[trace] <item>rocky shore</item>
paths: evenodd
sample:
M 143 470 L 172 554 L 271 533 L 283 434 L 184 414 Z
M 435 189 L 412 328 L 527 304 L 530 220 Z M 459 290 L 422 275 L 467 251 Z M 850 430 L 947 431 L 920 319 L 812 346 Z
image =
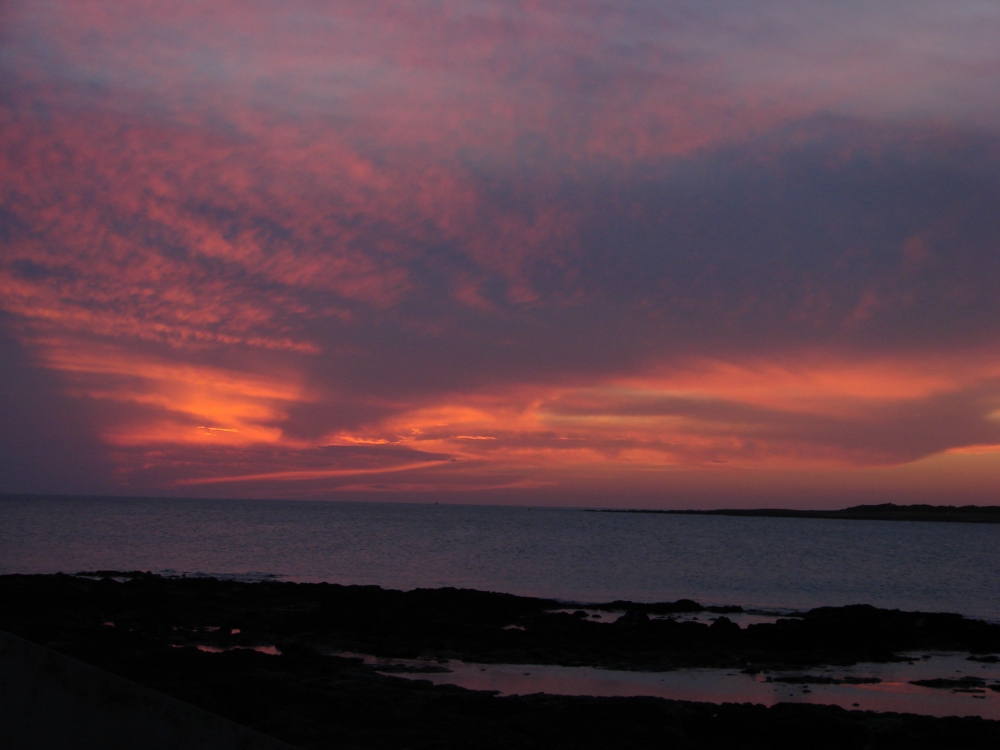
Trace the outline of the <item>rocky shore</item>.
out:
M 83 575 L 0 576 L 0 628 L 303 748 L 454 748 L 760 747 L 791 743 L 800 747 L 1000 747 L 1000 723 L 971 718 L 940 719 L 902 714 L 880 714 L 813 705 L 718 705 L 647 698 L 595 698 L 542 695 L 505 697 L 380 674 L 359 660 L 335 656 L 337 652 L 365 653 L 390 658 L 459 659 L 473 662 L 609 666 L 648 670 L 701 666 L 738 667 L 747 671 L 791 665 L 802 667 L 896 659 L 911 649 L 963 650 L 985 658 L 1000 650 L 1000 627 L 950 614 L 909 613 L 864 606 L 824 608 L 742 628 L 729 619 L 739 608 L 718 608 L 711 624 L 683 621 L 683 615 L 707 610 L 691 600 L 660 604 L 582 603 L 575 609 L 557 601 L 467 590 L 441 589 L 402 592 L 370 587 L 264 582 L 256 583 L 103 571 Z M 626 613 L 609 623 L 592 615 L 613 611 Z
M 752 509 L 675 510 L 609 509 L 593 512 L 618 513 L 728 516 L 741 517 L 799 518 L 810 519 L 898 521 L 941 522 L 950 523 L 1000 523 L 1000 506 L 934 506 L 926 504 L 900 505 L 887 503 L 874 505 L 862 505 L 836 510 Z

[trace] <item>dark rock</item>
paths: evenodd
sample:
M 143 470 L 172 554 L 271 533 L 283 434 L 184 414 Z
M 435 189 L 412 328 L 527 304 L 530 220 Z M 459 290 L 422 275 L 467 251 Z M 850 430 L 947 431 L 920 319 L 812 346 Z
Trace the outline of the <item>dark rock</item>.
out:
M 854 685 L 867 684 L 878 684 L 883 681 L 878 678 L 870 678 L 846 676 L 842 678 L 836 678 L 826 675 L 787 675 L 773 678 L 771 681 L 780 683 L 797 684 L 839 685 L 844 684 Z
M 959 678 L 939 678 L 910 681 L 911 684 L 923 687 L 942 689 L 971 688 L 971 687 L 982 688 L 986 687 L 985 680 L 970 676 Z
M 583 605 L 590 609 L 621 609 L 626 614 L 611 623 L 554 610 L 566 606 L 556 601 L 449 588 L 401 592 L 370 586 L 222 581 L 209 578 L 168 579 L 145 573 L 97 572 L 90 578 L 67 576 L 0 576 L 0 626 L 46 634 L 44 642 L 63 642 L 61 622 L 119 632 L 133 630 L 180 646 L 249 647 L 298 641 L 331 651 L 352 651 L 392 659 L 440 656 L 480 662 L 535 663 L 657 669 L 688 667 L 805 667 L 898 659 L 897 653 L 917 649 L 965 650 L 986 653 L 1000 650 L 1000 627 L 950 614 L 901 612 L 862 605 L 817 609 L 795 616 L 741 628 L 724 615 L 711 624 L 650 618 L 650 613 L 702 609 L 690 599 L 658 605 L 616 602 L 611 605 Z M 101 626 L 114 621 L 116 628 Z
M 374 587 L 221 581 L 208 578 L 170 579 L 103 571 L 98 580 L 68 576 L 0 576 L 0 627 L 37 643 L 51 643 L 68 655 L 303 748 L 411 748 L 551 749 L 672 748 L 677 750 L 780 747 L 899 749 L 1000 747 L 1000 723 L 981 720 L 870 713 L 813 705 L 718 705 L 647 698 L 593 698 L 540 695 L 504 697 L 379 674 L 375 666 L 322 653 L 336 649 L 373 654 L 390 659 L 455 653 L 471 661 L 629 666 L 739 665 L 840 663 L 922 642 L 925 648 L 994 638 L 994 627 L 957 617 L 857 608 L 823 609 L 774 624 L 749 627 L 652 619 L 645 606 L 625 606 L 624 623 L 604 623 L 550 611 L 566 605 L 554 601 L 454 589 L 389 591 Z M 278 645 L 282 655 L 272 657 L 246 648 L 206 654 L 193 645 Z M 526 630 L 503 630 L 513 622 Z

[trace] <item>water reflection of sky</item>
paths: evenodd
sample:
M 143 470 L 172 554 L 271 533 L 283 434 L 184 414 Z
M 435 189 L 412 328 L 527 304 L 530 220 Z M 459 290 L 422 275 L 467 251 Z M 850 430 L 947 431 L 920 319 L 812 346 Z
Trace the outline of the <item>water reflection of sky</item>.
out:
M 392 671 L 399 676 L 478 690 L 495 691 L 502 695 L 539 693 L 600 696 L 651 696 L 669 699 L 719 703 L 733 702 L 772 705 L 785 702 L 837 705 L 849 709 L 911 713 L 938 716 L 976 716 L 1000 720 L 1000 692 L 985 688 L 973 688 L 977 692 L 912 685 L 913 680 L 979 678 L 988 684 L 1000 684 L 1000 665 L 968 661 L 965 654 L 925 652 L 911 654 L 912 661 L 883 664 L 863 663 L 848 667 L 826 667 L 795 671 L 772 670 L 753 675 L 722 669 L 687 669 L 664 672 L 623 671 L 585 667 L 503 664 L 478 664 L 455 661 L 378 660 L 373 657 L 363 657 L 368 664 L 404 664 L 413 668 L 446 667 L 448 672 L 403 673 Z M 873 684 L 805 684 L 781 682 L 782 678 L 808 676 L 822 678 L 879 678 L 881 682 Z
M 652 614 L 648 615 L 651 620 L 670 619 L 680 622 L 696 622 L 706 624 L 710 624 L 721 617 L 725 617 L 743 628 L 750 624 L 774 623 L 778 618 L 794 616 L 791 612 L 787 613 L 781 612 L 754 610 L 740 612 L 731 612 L 721 613 L 708 611 L 698 612 L 666 614 Z M 612 624 L 626 613 L 624 609 L 608 610 L 585 606 L 580 608 L 569 607 L 550 611 L 557 613 L 574 614 L 578 612 L 584 612 L 583 618 Z
M 456 587 L 553 598 L 571 607 L 585 602 L 667 602 L 688 598 L 705 605 L 741 605 L 744 609 L 786 611 L 863 603 L 910 611 L 951 612 L 1000 622 L 1000 591 L 992 577 L 968 572 L 996 570 L 1000 525 L 610 514 L 535 508 L 320 502 L 51 498 L 0 501 L 0 573 L 74 572 L 88 570 L 150 570 L 176 575 L 198 571 L 237 580 L 284 580 L 376 585 L 397 589 Z

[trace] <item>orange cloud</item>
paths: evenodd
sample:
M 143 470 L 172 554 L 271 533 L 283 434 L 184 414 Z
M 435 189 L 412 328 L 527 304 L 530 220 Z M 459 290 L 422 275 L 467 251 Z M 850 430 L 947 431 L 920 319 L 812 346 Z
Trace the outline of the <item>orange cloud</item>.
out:
M 296 481 L 335 478 L 364 475 L 388 474 L 402 472 L 410 472 L 435 466 L 439 466 L 447 462 L 439 461 L 404 464 L 392 467 L 373 469 L 334 469 L 290 471 L 231 476 L 218 476 L 178 480 L 174 483 L 179 486 L 230 483 L 272 481 Z
M 92 400 L 116 402 L 134 407 L 130 418 L 117 420 L 105 428 L 104 437 L 112 445 L 137 445 L 155 443 L 198 443 L 223 441 L 230 445 L 279 442 L 283 436 L 279 424 L 285 419 L 287 406 L 308 398 L 294 376 L 287 373 L 256 374 L 141 355 L 110 346 L 82 345 L 71 340 L 46 340 L 40 356 L 46 366 L 65 374 L 73 394 Z
M 624 473 L 643 467 L 700 467 L 708 471 L 714 465 L 794 469 L 890 465 L 913 462 L 938 453 L 970 450 L 986 436 L 1000 436 L 1000 426 L 990 416 L 1000 403 L 1000 385 L 990 365 L 969 369 L 960 361 L 928 368 L 918 362 L 880 361 L 807 366 L 760 362 L 744 365 L 709 361 L 651 378 L 638 378 L 580 388 L 518 388 L 507 392 L 448 397 L 448 403 L 401 412 L 359 435 L 338 435 L 337 440 L 379 442 L 447 453 L 508 468 L 602 465 L 606 471 Z

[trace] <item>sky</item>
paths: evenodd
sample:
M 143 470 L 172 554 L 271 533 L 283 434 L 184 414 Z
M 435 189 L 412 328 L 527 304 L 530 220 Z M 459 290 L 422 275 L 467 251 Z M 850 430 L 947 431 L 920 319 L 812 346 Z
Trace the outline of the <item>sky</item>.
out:
M 702 0 L 323 0 L 9 0 L 0 4 L 0 492 L 507 503 L 619 507 L 838 507 L 867 502 L 1000 503 L 1000 18 L 993 0 L 843 2 Z

